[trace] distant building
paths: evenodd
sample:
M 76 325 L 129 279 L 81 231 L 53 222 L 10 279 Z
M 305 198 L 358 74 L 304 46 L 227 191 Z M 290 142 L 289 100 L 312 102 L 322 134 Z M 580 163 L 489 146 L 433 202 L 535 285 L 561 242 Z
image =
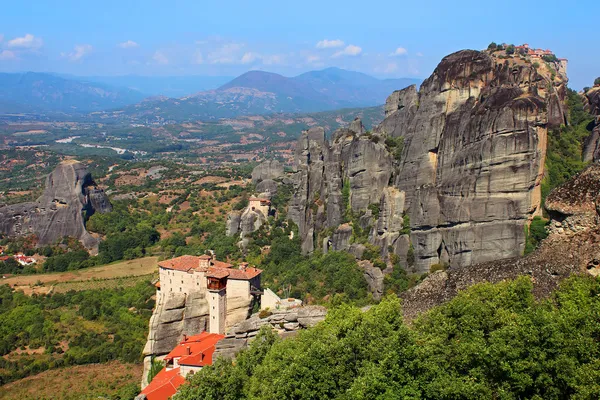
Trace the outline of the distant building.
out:
M 21 253 L 17 253 L 13 258 L 21 265 L 23 266 L 27 266 L 32 265 L 36 263 L 36 261 L 34 258 L 26 256 L 25 255 Z
M 269 217 L 270 207 L 271 203 L 270 200 L 264 198 L 250 197 L 249 200 L 248 209 L 249 209 L 253 211 L 260 211 L 265 217 Z
M 184 336 L 183 340 L 164 358 L 166 365 L 142 391 L 137 398 L 141 398 L 149 400 L 167 400 L 176 394 L 178 388 L 184 383 L 187 375 L 197 372 L 207 365 L 212 365 L 215 346 L 225 335 L 203 332 L 200 334 L 188 337 Z

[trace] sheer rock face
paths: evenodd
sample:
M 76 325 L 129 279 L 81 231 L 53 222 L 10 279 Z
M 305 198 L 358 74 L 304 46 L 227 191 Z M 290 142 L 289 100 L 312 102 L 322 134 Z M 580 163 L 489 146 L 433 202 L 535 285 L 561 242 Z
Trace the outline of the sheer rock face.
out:
M 297 224 L 302 238 L 302 248 L 305 253 L 312 252 L 314 248 L 315 233 L 325 228 L 336 227 L 342 223 L 346 207 L 357 213 L 366 210 L 370 204 L 379 204 L 383 190 L 387 187 L 392 173 L 392 158 L 380 138 L 365 134 L 361 121 L 356 119 L 348 128 L 340 129 L 335 132 L 330 143 L 325 140 L 324 130 L 320 128 L 313 128 L 303 133 L 299 140 L 296 152 L 296 172 L 294 176 L 294 194 L 289 209 L 289 218 Z M 344 185 L 348 185 L 348 199 L 344 200 L 343 195 Z
M 276 179 L 284 175 L 284 171 L 283 166 L 279 161 L 275 160 L 267 160 L 258 165 L 253 169 L 252 174 L 252 180 L 255 184 L 264 180 L 269 179 Z
M 539 298 L 548 297 L 559 285 L 565 279 L 575 274 L 588 274 L 600 277 L 600 165 L 594 163 L 579 174 L 552 191 L 546 199 L 545 205 L 551 218 L 549 225 L 549 237 L 545 239 L 537 250 L 525 257 L 491 261 L 473 265 L 468 268 L 453 265 L 445 271 L 439 271 L 429 275 L 423 282 L 402 294 L 403 302 L 402 310 L 407 319 L 411 319 L 431 308 L 450 300 L 462 290 L 481 282 L 490 282 L 495 283 L 516 278 L 520 276 L 528 276 L 532 279 L 534 295 Z
M 386 118 L 371 134 L 366 134 L 358 120 L 349 128 L 336 131 L 329 142 L 325 140 L 323 130 L 314 127 L 299 138 L 296 156 L 295 192 L 289 207 L 289 216 L 299 227 L 304 252 L 313 251 L 316 235 L 325 228 L 336 227 L 342 222 L 345 210 L 344 183 L 350 186 L 348 206 L 356 213 L 366 212 L 370 204 L 379 204 L 380 212 L 379 220 L 371 219 L 370 241 L 382 248 L 382 254 L 391 249 L 403 259 L 413 245 L 415 258 L 414 272 L 427 272 L 432 264 L 466 265 L 521 255 L 525 244 L 524 225 L 540 211 L 541 189 L 548 127 L 565 123 L 566 77 L 557 65 L 548 62 L 540 66 L 519 57 L 504 59 L 490 53 L 466 50 L 446 56 L 418 91 L 414 86 L 395 92 L 388 98 L 385 108 Z M 394 160 L 384 143 L 385 137 L 402 137 L 404 142 L 401 161 Z M 403 213 L 410 217 L 411 236 L 401 234 Z
M 585 109 L 591 114 L 596 116 L 596 120 L 594 122 L 594 126 L 590 135 L 586 140 L 584 146 L 583 157 L 585 162 L 596 162 L 600 161 L 600 86 L 596 86 L 585 93 L 584 97 Z
M 415 251 L 417 272 L 426 272 L 430 265 L 445 262 L 455 265 L 464 265 L 517 256 L 522 253 L 524 246 L 524 226 L 531 216 L 540 212 L 540 183 L 543 173 L 548 125 L 564 123 L 565 76 L 557 74 L 554 79 L 519 59 L 503 60 L 484 52 L 466 50 L 452 54 L 443 59 L 434 72 L 422 85 L 418 93 L 413 87 L 394 93 L 386 105 L 387 118 L 375 131 L 384 135 L 405 138 L 402 160 L 393 185 L 406 193 L 405 207 L 411 221 L 411 240 Z
M 75 161 L 67 161 L 59 164 L 56 168 L 47 178 L 44 192 L 36 202 L 23 203 L 0 208 L 0 232 L 12 236 L 20 236 L 34 234 L 38 237 L 38 245 L 50 244 L 64 236 L 69 236 L 77 238 L 88 248 L 94 247 L 98 242 L 85 230 L 84 213 L 89 216 L 96 212 L 104 213 L 112 211 L 112 207 L 105 193 L 100 189 L 96 187 L 91 175 L 83 164 Z

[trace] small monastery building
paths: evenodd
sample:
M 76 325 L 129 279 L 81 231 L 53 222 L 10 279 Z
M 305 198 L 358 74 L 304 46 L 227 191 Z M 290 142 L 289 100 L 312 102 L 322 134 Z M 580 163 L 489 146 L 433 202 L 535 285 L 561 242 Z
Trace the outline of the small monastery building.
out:
M 258 295 L 262 294 L 261 285 L 261 276 L 262 270 L 250 266 L 246 263 L 241 263 L 237 269 L 230 263 L 219 261 L 210 255 L 194 256 L 187 255 L 159 262 L 159 281 L 157 285 L 157 300 L 160 301 L 162 296 L 167 296 L 171 293 L 182 293 L 188 295 L 193 292 L 200 292 L 205 294 L 209 304 L 209 332 L 221 334 L 225 333 L 227 310 L 227 300 L 235 299 L 250 302 Z

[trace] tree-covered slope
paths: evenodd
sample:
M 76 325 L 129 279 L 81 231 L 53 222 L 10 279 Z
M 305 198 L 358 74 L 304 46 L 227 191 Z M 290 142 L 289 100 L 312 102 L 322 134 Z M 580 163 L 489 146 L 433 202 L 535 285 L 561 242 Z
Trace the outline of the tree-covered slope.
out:
M 566 281 L 550 300 L 536 301 L 532 294 L 532 284 L 529 278 L 523 277 L 514 281 L 495 284 L 481 284 L 467 290 L 448 303 L 434 309 L 409 326 L 403 322 L 400 299 L 389 297 L 365 313 L 351 306 L 342 306 L 330 312 L 324 322 L 292 339 L 279 340 L 267 331 L 262 331 L 249 349 L 241 353 L 234 363 L 222 360 L 194 375 L 178 396 L 180 400 L 203 399 L 525 399 L 596 399 L 600 394 L 600 280 L 588 277 L 574 277 Z

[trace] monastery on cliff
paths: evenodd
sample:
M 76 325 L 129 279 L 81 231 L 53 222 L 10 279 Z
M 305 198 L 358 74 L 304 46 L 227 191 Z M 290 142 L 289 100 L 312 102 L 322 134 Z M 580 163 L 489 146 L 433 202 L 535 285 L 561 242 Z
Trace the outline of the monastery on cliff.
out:
M 209 333 L 224 334 L 226 326 L 227 306 L 227 299 L 237 298 L 247 300 L 248 304 L 263 293 L 261 286 L 261 276 L 262 270 L 250 266 L 246 263 L 240 264 L 238 269 L 229 263 L 220 261 L 209 255 L 195 256 L 187 255 L 159 262 L 159 281 L 157 285 L 157 303 L 163 296 L 167 296 L 171 293 L 182 293 L 188 295 L 193 292 L 204 292 L 209 306 Z

